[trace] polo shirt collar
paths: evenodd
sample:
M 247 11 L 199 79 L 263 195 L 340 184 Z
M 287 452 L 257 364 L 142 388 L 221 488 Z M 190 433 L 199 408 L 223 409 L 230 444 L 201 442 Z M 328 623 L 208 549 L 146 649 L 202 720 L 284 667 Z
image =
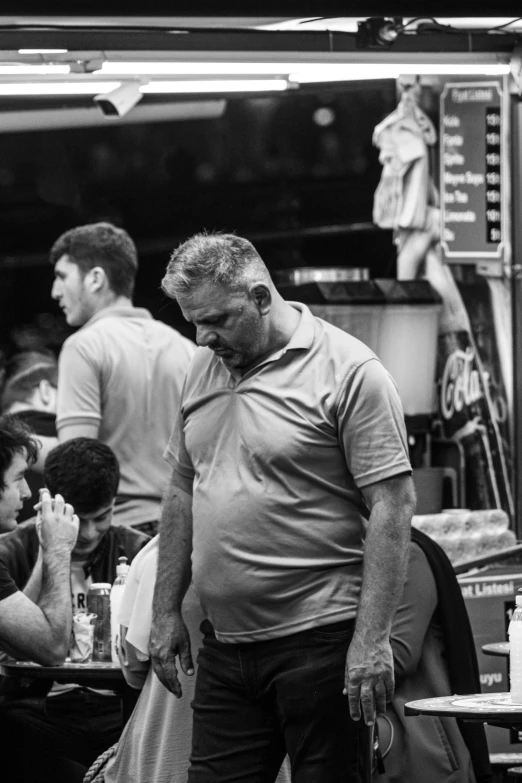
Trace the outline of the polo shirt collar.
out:
M 104 308 L 91 317 L 84 325 L 85 326 L 89 325 L 105 317 L 110 317 L 114 316 L 122 318 L 152 319 L 152 316 L 150 312 L 144 308 L 138 308 L 130 306 L 119 306 L 117 307 L 108 307 Z
M 313 345 L 315 330 L 315 318 L 308 307 L 304 303 L 289 301 L 287 303 L 300 313 L 300 319 L 297 327 L 288 343 L 282 350 L 283 354 L 286 350 L 299 349 L 307 350 Z
M 261 363 L 256 365 L 245 373 L 243 375 L 240 370 L 233 368 L 228 368 L 222 363 L 232 377 L 237 381 L 242 380 L 257 372 L 265 365 L 276 361 L 282 357 L 287 351 L 294 350 L 306 350 L 310 349 L 314 341 L 315 327 L 315 319 L 309 308 L 304 303 L 288 301 L 286 302 L 300 313 L 300 319 L 297 327 L 289 341 L 283 348 L 279 349 L 265 358 Z

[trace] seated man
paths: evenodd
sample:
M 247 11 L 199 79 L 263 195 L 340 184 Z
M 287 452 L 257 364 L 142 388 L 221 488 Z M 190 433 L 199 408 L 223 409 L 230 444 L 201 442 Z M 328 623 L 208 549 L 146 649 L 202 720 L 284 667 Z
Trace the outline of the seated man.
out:
M 78 532 L 78 520 L 71 505 L 65 503 L 59 494 L 52 500 L 48 492 L 44 492 L 41 499 L 39 536 L 40 540 L 40 562 L 37 577 L 39 583 L 38 600 L 34 602 L 18 588 L 9 575 L 8 569 L 0 556 L 0 651 L 14 657 L 30 659 L 45 666 L 63 663 L 68 648 L 72 617 L 70 598 L 70 572 L 71 554 Z M 25 472 L 37 457 L 37 444 L 25 426 L 10 416 L 2 416 L 0 420 L 0 529 L 15 526 L 17 515 L 24 499 L 31 496 L 25 478 Z
M 0 706 L 0 730 L 4 732 L 4 723 L 9 736 L 7 742 L 25 762 L 24 777 L 33 783 L 50 780 L 71 782 L 74 778 L 67 760 L 72 760 L 82 767 L 77 770 L 78 780 L 82 779 L 84 769 L 109 745 L 118 739 L 122 728 L 120 697 L 115 694 L 72 685 L 53 685 L 49 682 L 49 693 L 36 695 L 32 692 L 22 699 L 19 693 Z M 118 557 L 126 556 L 130 561 L 149 540 L 148 536 L 126 527 L 112 525 L 112 511 L 119 480 L 119 468 L 115 455 L 108 446 L 95 439 L 75 438 L 58 446 L 49 453 L 46 461 L 44 475 L 46 485 L 53 494 L 57 491 L 74 502 L 80 522 L 78 538 L 72 553 L 70 572 L 73 611 L 85 610 L 87 589 L 94 582 L 114 582 Z M 30 588 L 32 597 L 37 596 L 41 586 L 35 576 L 42 556 L 38 541 L 35 520 L 28 520 L 0 538 L 0 556 L 17 586 Z
M 11 414 L 28 425 L 37 436 L 40 447 L 36 460 L 27 471 L 26 478 L 33 496 L 36 497 L 39 488 L 43 487 L 43 469 L 46 457 L 50 450 L 56 446 L 58 442 L 56 427 L 56 409 L 58 374 L 58 366 L 56 358 L 50 353 L 39 351 L 23 351 L 12 356 L 7 363 L 0 401 L 0 412 Z M 17 520 L 22 521 L 33 516 L 34 512 L 32 504 L 27 498 Z

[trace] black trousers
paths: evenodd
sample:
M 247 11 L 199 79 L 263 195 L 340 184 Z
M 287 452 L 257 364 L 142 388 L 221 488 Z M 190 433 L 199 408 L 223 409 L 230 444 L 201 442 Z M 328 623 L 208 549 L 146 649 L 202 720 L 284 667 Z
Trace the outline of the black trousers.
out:
M 72 691 L 55 696 L 6 699 L 0 706 L 0 735 L 2 739 L 2 783 L 68 783 L 81 781 L 86 770 L 100 754 L 119 739 L 122 729 L 121 700 L 119 696 L 102 695 L 84 688 L 77 688 Z

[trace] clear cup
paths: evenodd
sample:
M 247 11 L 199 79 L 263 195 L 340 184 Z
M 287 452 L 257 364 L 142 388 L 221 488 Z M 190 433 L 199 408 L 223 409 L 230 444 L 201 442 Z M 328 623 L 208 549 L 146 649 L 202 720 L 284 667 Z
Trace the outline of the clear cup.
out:
M 82 613 L 73 614 L 70 653 L 70 661 L 76 663 L 84 663 L 92 661 L 93 657 L 94 629 L 94 625 L 97 615 L 93 613 Z

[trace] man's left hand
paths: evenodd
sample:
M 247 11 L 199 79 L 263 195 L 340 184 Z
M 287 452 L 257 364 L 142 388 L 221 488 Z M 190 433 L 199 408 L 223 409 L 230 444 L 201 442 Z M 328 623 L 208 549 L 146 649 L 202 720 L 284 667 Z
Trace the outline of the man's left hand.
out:
M 361 641 L 355 634 L 347 654 L 345 674 L 345 687 L 343 693 L 348 695 L 349 706 L 351 718 L 356 721 L 361 718 L 361 707 L 364 720 L 367 725 L 374 725 L 376 714 L 386 713 L 386 702 L 392 699 L 394 688 L 394 671 L 392 650 L 388 640 L 370 643 Z

